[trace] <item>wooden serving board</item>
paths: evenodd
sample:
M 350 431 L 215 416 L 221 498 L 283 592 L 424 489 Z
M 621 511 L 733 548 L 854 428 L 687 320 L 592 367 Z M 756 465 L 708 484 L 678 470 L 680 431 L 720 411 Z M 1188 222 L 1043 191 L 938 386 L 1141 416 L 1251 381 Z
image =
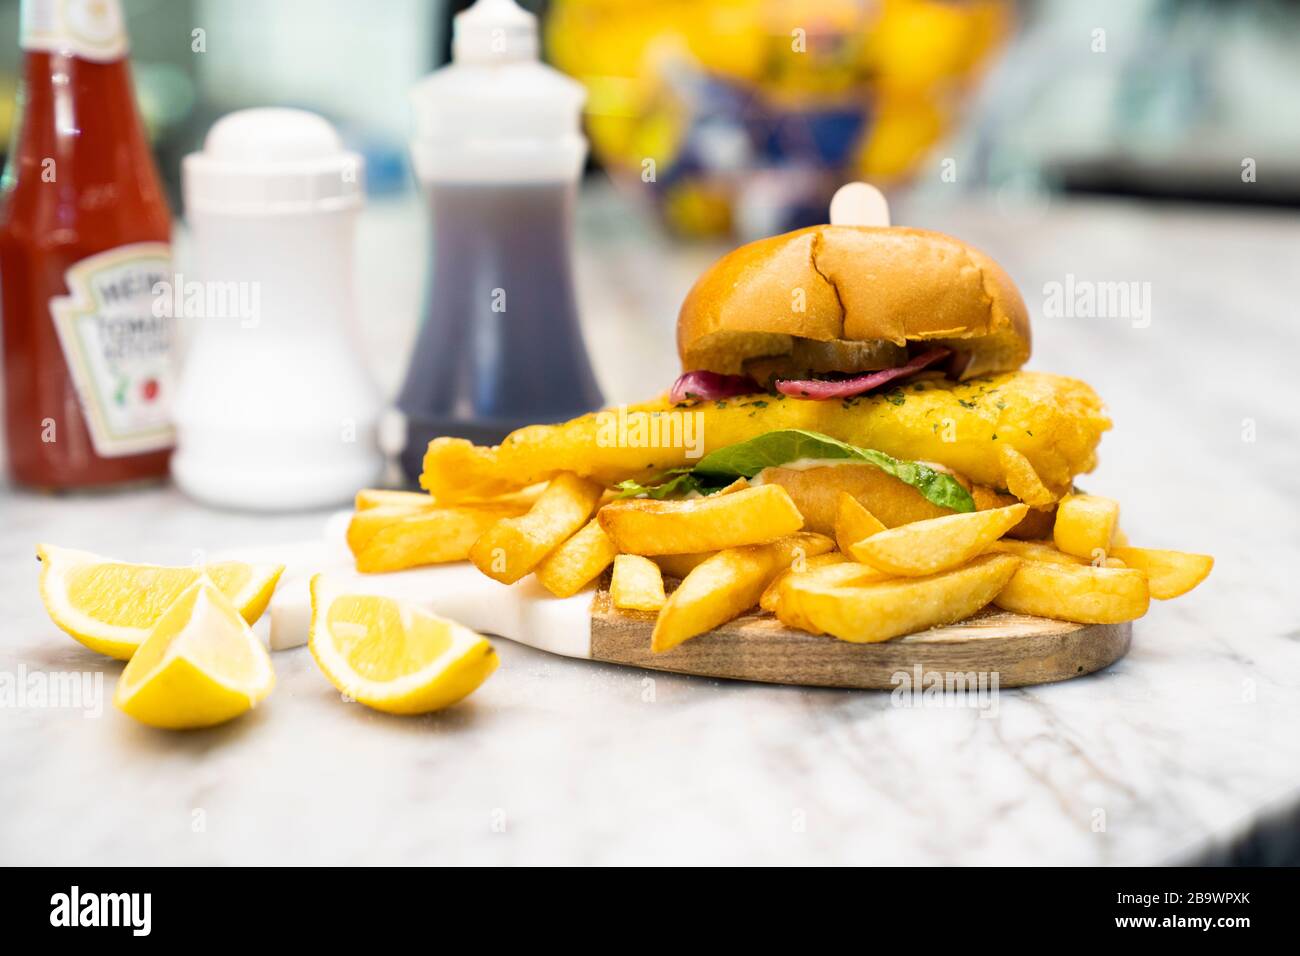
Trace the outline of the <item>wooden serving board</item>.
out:
M 408 601 L 482 632 L 555 654 L 699 676 L 802 685 L 889 690 L 898 685 L 894 675 L 904 672 L 914 677 L 918 665 L 924 673 L 997 673 L 1000 688 L 1064 680 L 1099 670 L 1123 656 L 1130 646 L 1131 624 L 1083 626 L 989 609 L 964 622 L 877 644 L 855 644 L 786 628 L 768 613 L 749 614 L 659 655 L 649 651 L 654 614 L 617 610 L 609 601 L 607 573 L 599 588 L 559 600 L 544 591 L 532 576 L 508 586 L 484 576 L 466 562 L 377 575 L 357 574 L 338 530 L 322 541 L 239 551 L 241 559 L 283 563 L 289 566 L 271 602 L 268 639 L 273 650 L 306 644 L 310 610 L 307 582 L 314 573 L 323 573 L 322 587 L 339 592 L 383 595 Z
M 888 690 L 898 686 L 900 672 L 912 679 L 918 666 L 924 674 L 997 673 L 999 687 L 1016 687 L 1064 680 L 1097 671 L 1124 656 L 1131 644 L 1131 624 L 1082 625 L 988 609 L 963 622 L 880 643 L 856 644 L 787 628 L 768 613 L 749 614 L 660 654 L 649 651 L 655 614 L 614 609 L 606 590 L 599 590 L 592 605 L 590 656 L 594 659 L 677 673 L 786 684 Z

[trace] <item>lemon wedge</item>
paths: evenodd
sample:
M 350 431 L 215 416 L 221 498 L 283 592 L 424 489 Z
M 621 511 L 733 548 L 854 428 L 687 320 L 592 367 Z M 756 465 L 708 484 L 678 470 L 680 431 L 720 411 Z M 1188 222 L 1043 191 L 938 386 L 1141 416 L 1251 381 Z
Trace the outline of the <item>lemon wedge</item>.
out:
M 496 668 L 500 662 L 490 641 L 472 630 L 405 602 L 382 596 L 336 593 L 317 575 L 311 580 L 312 614 L 308 647 L 327 678 L 343 694 L 370 707 L 393 714 L 421 714 L 448 707 L 477 689 Z
M 222 723 L 243 714 L 269 695 L 276 681 L 268 653 L 232 602 L 208 578 L 200 578 L 165 609 L 120 676 L 113 702 L 127 714 L 151 726 L 172 729 L 200 728 Z
M 214 563 L 196 567 L 169 567 L 125 563 L 83 551 L 38 544 L 37 554 L 42 563 L 40 590 L 44 606 L 55 624 L 92 650 L 128 661 L 166 609 L 205 575 L 230 600 L 247 623 L 254 623 L 264 612 L 284 566 L 249 564 L 235 561 Z

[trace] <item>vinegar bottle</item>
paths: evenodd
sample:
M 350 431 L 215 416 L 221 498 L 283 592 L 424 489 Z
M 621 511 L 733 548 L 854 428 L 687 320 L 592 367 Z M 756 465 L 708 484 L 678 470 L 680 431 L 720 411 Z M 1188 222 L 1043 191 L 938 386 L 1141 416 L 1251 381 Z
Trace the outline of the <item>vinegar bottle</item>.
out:
M 171 278 L 170 217 L 133 99 L 124 26 L 118 0 L 23 0 L 20 43 L 24 53 L 16 135 L 0 188 L 0 283 L 2 287 L 6 441 L 11 475 L 20 483 L 54 490 L 164 477 L 174 436 L 168 411 L 173 385 L 174 333 L 172 321 L 153 314 L 153 288 Z
M 442 434 L 494 444 L 510 431 L 525 424 L 566 419 L 599 407 L 602 400 L 581 335 L 571 274 L 570 249 L 576 187 L 587 149 L 579 127 L 584 93 L 579 83 L 538 61 L 537 19 L 510 0 L 480 0 L 455 18 L 452 64 L 426 77 L 412 91 L 416 131 L 412 147 L 413 165 L 426 195 L 432 220 L 432 265 L 424 320 L 398 404 L 407 417 L 407 446 L 401 463 L 412 480 L 419 475 L 427 441 Z

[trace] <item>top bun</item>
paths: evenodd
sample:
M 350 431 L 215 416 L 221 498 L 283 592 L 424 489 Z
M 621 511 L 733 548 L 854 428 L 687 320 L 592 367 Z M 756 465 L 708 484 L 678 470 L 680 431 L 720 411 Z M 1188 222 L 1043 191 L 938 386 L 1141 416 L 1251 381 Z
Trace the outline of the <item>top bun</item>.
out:
M 912 228 L 819 225 L 747 244 L 724 256 L 700 277 L 685 299 L 678 317 L 677 338 L 683 369 L 739 374 L 749 360 L 790 355 L 802 339 L 831 343 L 879 343 L 882 356 L 914 342 L 944 345 L 968 356 L 961 378 L 1020 368 L 1030 354 L 1030 326 L 1025 304 L 1010 277 L 987 255 L 946 234 Z M 887 361 L 873 367 L 899 364 Z

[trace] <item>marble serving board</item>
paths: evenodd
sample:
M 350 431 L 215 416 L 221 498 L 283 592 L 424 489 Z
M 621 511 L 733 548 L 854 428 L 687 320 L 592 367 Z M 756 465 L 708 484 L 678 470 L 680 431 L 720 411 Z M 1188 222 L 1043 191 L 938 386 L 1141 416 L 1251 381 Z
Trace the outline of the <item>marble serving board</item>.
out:
M 1131 625 L 1084 626 L 988 609 L 960 623 L 877 644 L 854 644 L 785 627 L 768 613 L 748 614 L 664 653 L 650 652 L 654 614 L 616 609 L 603 582 L 570 598 L 555 599 L 530 576 L 513 585 L 500 584 L 465 562 L 384 574 L 357 574 L 343 540 L 346 515 L 332 517 L 322 540 L 241 552 L 243 559 L 286 564 L 286 571 L 270 605 L 266 638 L 274 651 L 306 644 L 310 617 L 309 581 L 314 573 L 325 575 L 331 592 L 375 594 L 406 600 L 479 631 L 560 655 L 686 674 L 787 684 L 887 690 L 897 686 L 899 673 L 997 674 L 1001 687 L 1025 686 L 1062 680 L 1094 672 L 1122 657 L 1131 645 Z

